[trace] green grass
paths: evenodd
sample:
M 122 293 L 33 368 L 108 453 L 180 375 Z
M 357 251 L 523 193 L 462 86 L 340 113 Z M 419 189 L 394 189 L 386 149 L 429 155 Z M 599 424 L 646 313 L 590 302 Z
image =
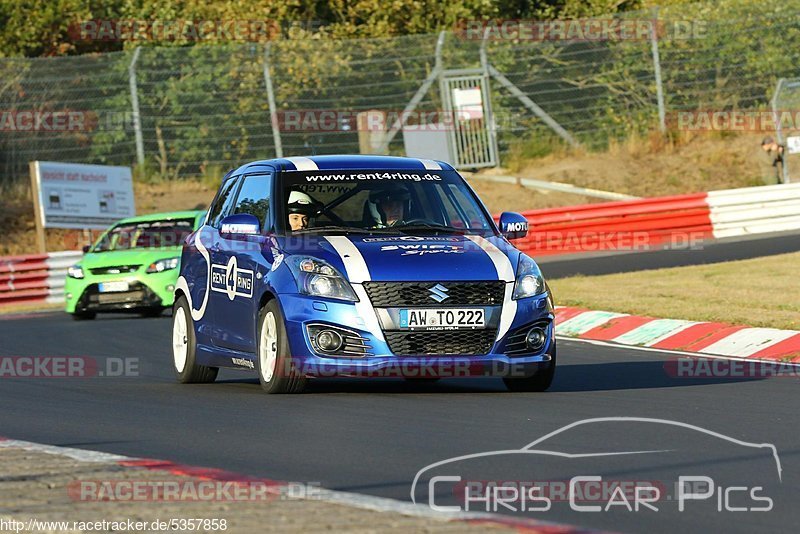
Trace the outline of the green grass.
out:
M 557 304 L 655 317 L 722 322 L 763 327 L 800 330 L 800 252 L 753 259 L 706 265 L 653 270 L 598 276 L 581 276 L 549 280 Z

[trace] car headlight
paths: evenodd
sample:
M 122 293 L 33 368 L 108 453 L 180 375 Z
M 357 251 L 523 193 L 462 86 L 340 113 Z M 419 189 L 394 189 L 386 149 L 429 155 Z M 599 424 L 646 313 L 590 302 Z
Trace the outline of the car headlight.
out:
M 163 259 L 150 264 L 146 270 L 146 273 L 158 273 L 174 269 L 178 267 L 180 260 L 179 256 L 175 258 Z
M 67 273 L 68 276 L 75 279 L 84 279 L 84 273 L 82 267 L 79 265 L 73 265 L 68 268 Z
M 356 302 L 358 299 L 348 281 L 333 267 L 324 261 L 313 258 L 300 256 L 291 258 L 287 263 L 296 280 L 299 292 L 308 295 Z
M 546 287 L 543 276 L 535 262 L 530 258 L 521 253 L 517 269 L 515 285 L 513 296 L 514 300 L 533 296 L 541 294 L 546 291 Z

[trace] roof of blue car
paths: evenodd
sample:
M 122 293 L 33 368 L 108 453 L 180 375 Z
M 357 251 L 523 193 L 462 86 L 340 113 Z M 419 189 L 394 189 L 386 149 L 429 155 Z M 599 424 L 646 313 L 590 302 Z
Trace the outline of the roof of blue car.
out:
M 236 170 L 234 174 L 238 174 L 248 171 L 252 172 L 260 167 L 268 166 L 287 171 L 304 170 L 411 170 L 419 171 L 432 170 L 454 170 L 452 166 L 442 161 L 405 157 L 374 155 L 321 155 L 314 156 L 290 157 L 256 161 L 245 164 Z

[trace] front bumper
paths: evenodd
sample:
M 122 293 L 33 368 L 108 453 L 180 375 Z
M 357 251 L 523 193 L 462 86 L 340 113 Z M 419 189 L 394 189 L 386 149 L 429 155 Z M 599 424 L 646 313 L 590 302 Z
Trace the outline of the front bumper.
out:
M 65 284 L 66 312 L 71 313 L 87 311 L 123 311 L 172 306 L 174 299 L 174 288 L 178 275 L 178 269 L 158 273 L 149 274 L 142 272 L 133 273 L 128 275 L 90 275 L 83 279 L 76 279 L 67 277 Z M 97 288 L 101 282 L 125 281 L 131 286 L 129 291 L 117 293 L 100 293 Z
M 368 330 L 363 319 L 358 313 L 354 304 L 291 294 L 280 297 L 292 357 L 298 372 L 306 376 L 319 377 L 343 376 L 364 377 L 398 377 L 415 378 L 487 376 L 512 377 L 529 377 L 551 364 L 555 351 L 553 312 L 546 294 L 517 301 L 517 312 L 507 333 L 500 339 L 493 342 L 490 349 L 480 354 L 461 353 L 457 354 L 422 354 L 400 355 L 392 353 L 384 332 L 380 338 Z M 307 326 L 321 324 L 346 329 L 359 335 L 368 347 L 366 355 L 326 356 L 315 350 L 310 338 Z M 534 352 L 507 351 L 508 341 L 517 333 L 535 324 L 544 326 L 548 339 L 541 349 Z M 463 330 L 464 334 L 474 334 L 478 330 Z

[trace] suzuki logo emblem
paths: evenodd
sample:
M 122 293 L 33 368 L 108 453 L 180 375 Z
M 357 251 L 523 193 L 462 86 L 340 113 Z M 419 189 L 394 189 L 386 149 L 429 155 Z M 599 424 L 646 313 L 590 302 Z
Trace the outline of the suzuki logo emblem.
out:
M 430 298 L 440 303 L 450 297 L 447 293 L 448 289 L 440 284 L 436 284 L 436 285 L 428 289 L 431 293 Z

